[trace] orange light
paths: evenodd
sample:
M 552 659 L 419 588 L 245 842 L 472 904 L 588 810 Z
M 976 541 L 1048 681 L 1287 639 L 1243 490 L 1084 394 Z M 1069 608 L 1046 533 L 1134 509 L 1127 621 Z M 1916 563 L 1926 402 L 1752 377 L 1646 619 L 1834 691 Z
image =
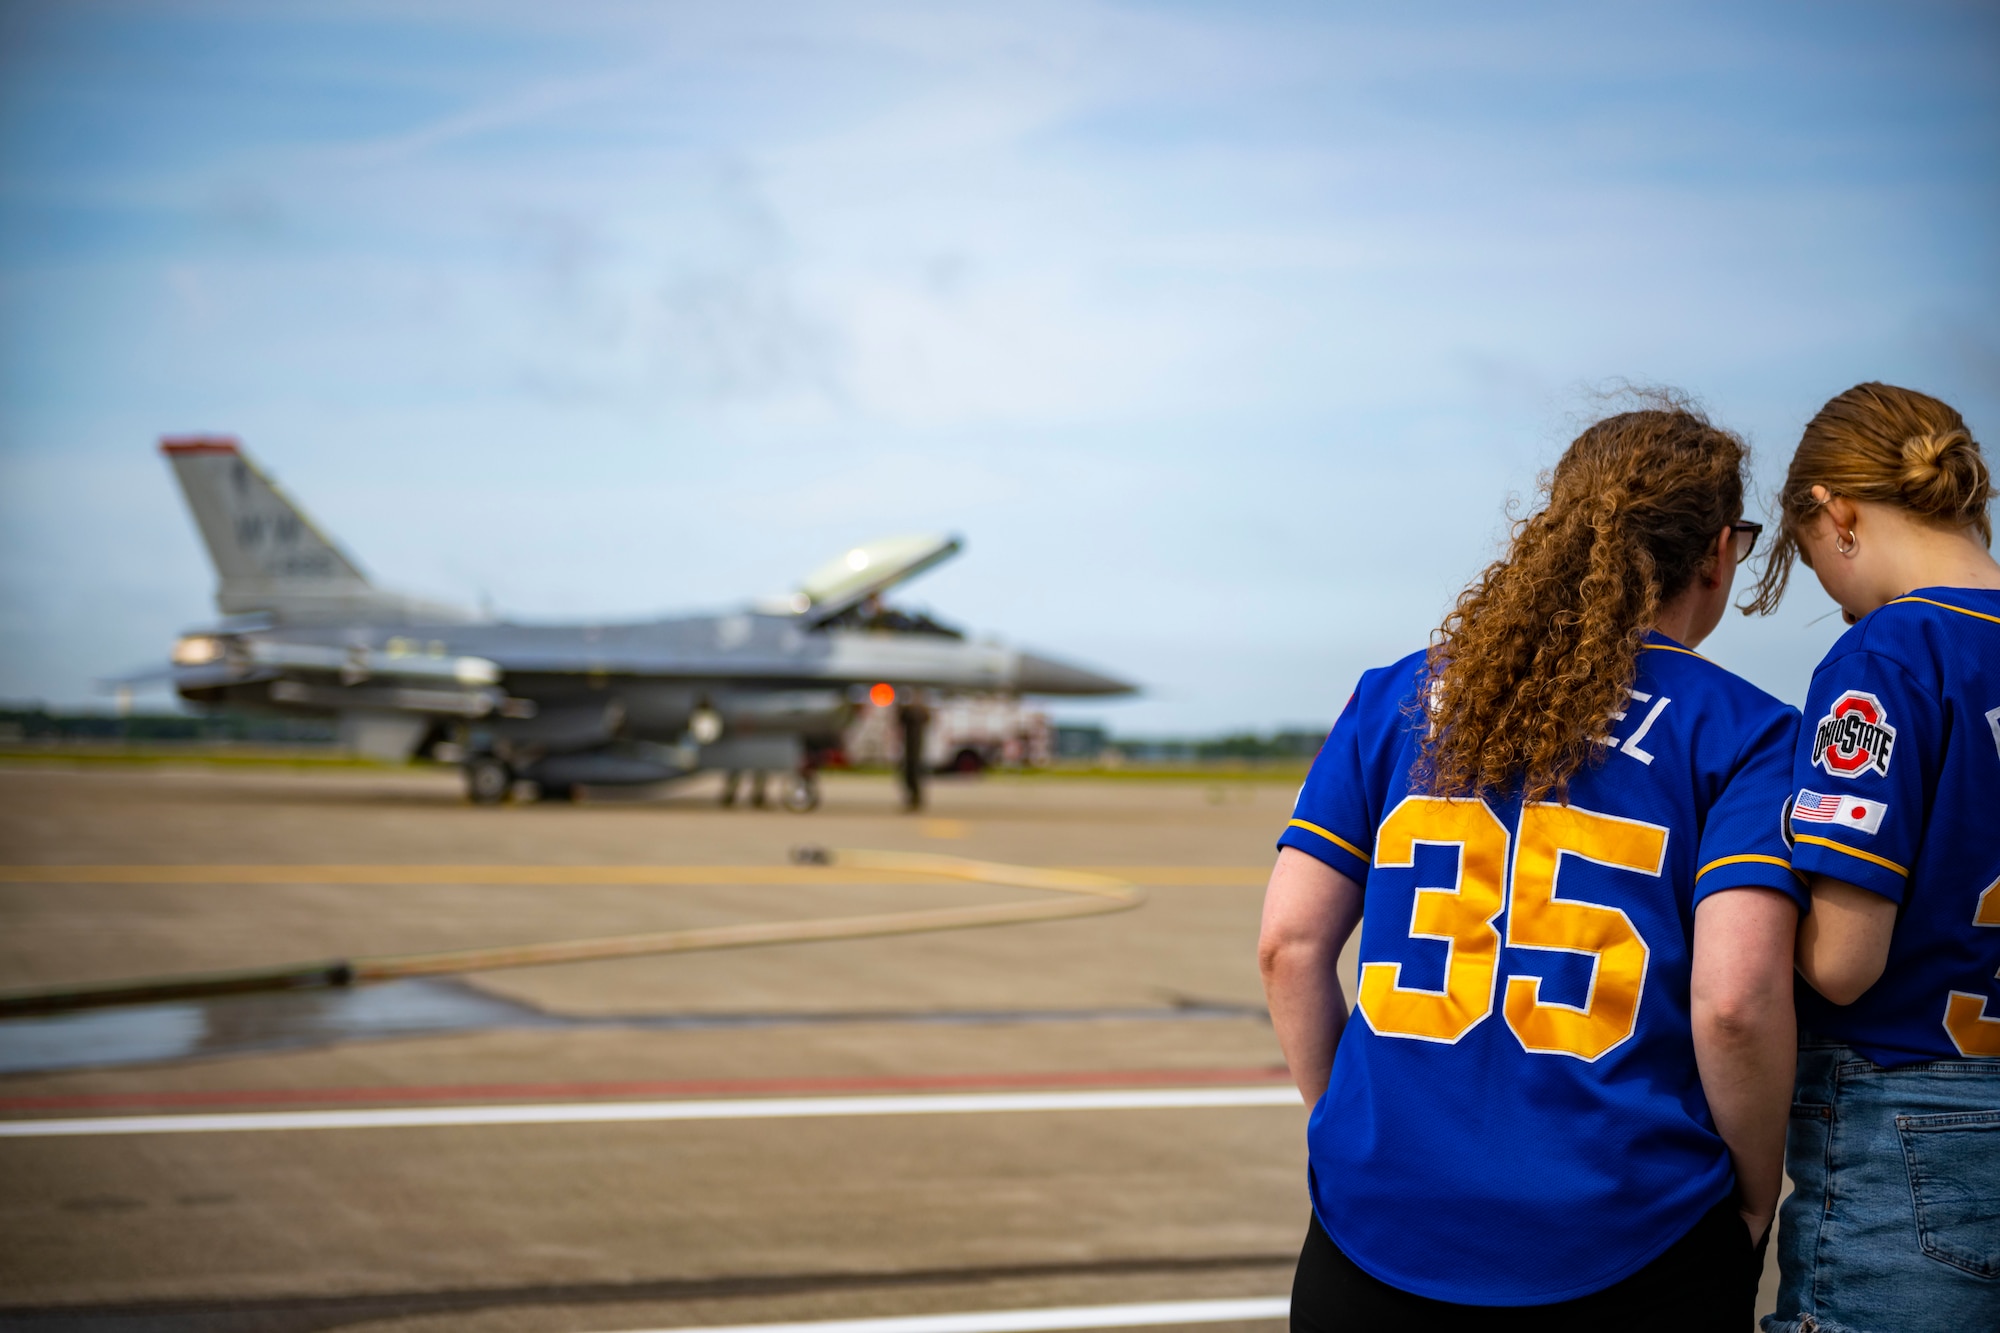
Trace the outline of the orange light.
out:
M 895 702 L 895 688 L 887 683 L 879 683 L 871 687 L 869 694 L 870 702 L 876 706 L 886 708 Z

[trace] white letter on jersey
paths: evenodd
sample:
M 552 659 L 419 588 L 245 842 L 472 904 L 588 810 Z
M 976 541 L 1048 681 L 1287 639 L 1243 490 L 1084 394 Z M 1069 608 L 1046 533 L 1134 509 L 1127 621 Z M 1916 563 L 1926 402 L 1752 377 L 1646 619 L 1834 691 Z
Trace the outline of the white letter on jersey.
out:
M 1985 714 L 1987 720 L 1995 738 L 1996 750 L 2000 750 L 2000 707 L 1996 707 Z
M 1623 753 L 1637 759 L 1644 764 L 1650 765 L 1655 758 L 1653 754 L 1639 747 L 1639 743 L 1648 733 L 1664 709 L 1671 701 L 1670 697 L 1662 696 L 1656 701 L 1649 693 L 1633 690 L 1629 692 L 1631 699 L 1640 702 L 1652 702 L 1652 706 L 1636 730 L 1616 747 Z M 1614 721 L 1623 721 L 1628 714 L 1624 709 L 1612 715 Z

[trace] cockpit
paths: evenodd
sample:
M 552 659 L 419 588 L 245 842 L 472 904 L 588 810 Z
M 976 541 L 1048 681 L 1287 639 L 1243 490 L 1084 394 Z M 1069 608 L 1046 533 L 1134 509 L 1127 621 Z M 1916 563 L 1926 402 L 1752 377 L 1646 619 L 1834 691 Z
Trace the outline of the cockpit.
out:
M 967 637 L 964 631 L 933 618 L 927 610 L 907 610 L 886 605 L 878 598 L 871 598 L 821 623 L 822 627 L 874 632 L 928 635 L 961 641 Z

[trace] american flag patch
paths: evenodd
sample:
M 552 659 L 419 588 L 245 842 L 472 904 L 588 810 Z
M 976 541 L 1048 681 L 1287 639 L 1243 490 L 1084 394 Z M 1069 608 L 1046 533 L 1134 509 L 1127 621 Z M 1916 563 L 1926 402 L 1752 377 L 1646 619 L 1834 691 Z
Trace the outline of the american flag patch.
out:
M 1844 795 L 1818 793 L 1807 789 L 1801 789 L 1792 805 L 1791 816 L 1794 822 L 1838 825 L 1872 835 L 1878 832 L 1887 807 L 1885 803 Z

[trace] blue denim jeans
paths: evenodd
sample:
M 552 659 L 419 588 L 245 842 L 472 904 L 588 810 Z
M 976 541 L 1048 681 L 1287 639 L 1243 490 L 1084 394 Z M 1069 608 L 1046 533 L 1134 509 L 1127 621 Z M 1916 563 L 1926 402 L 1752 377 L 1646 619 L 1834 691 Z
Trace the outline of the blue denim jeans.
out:
M 1779 1215 L 1780 1284 L 1776 1312 L 1762 1321 L 1764 1333 L 1957 1333 L 2000 1330 L 2000 1060 L 1941 1060 L 1886 1070 L 1843 1044 L 1803 1039 L 1787 1149 L 1787 1168 L 1795 1188 Z

